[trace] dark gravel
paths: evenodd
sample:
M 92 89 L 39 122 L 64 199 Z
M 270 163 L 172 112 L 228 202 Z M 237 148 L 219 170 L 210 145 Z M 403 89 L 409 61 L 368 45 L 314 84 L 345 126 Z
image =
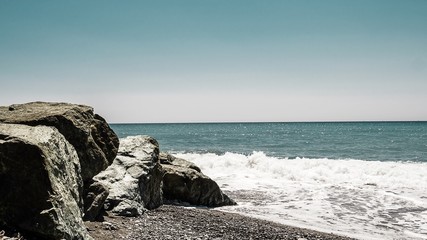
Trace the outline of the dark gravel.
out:
M 147 211 L 144 215 L 134 218 L 120 217 L 111 215 L 104 218 L 104 222 L 86 222 L 89 233 L 96 239 L 200 239 L 286 239 L 305 240 L 320 239 L 341 240 L 350 238 L 315 231 L 301 228 L 292 227 L 271 222 L 248 217 L 237 214 L 227 213 L 211 209 L 201 208 L 185 208 L 180 206 L 168 205 L 164 205 L 156 210 Z

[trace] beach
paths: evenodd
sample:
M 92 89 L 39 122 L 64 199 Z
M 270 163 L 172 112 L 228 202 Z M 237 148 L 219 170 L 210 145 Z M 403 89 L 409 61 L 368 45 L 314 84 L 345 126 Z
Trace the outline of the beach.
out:
M 0 0 L 0 240 L 188 239 L 296 239 L 427 240 L 427 28 L 427 0 L 390 1 L 257 1 L 253 0 L 179 1 L 24 1 Z
M 161 151 L 169 152 L 180 158 L 185 159 L 197 165 L 203 173 L 215 180 L 223 191 L 239 204 L 233 206 L 221 207 L 221 211 L 231 212 L 266 220 L 286 225 L 312 229 L 362 239 L 376 240 L 385 239 L 427 239 L 426 218 L 426 175 L 427 167 L 426 136 L 427 124 L 423 122 L 338 122 L 336 123 L 216 123 L 194 124 L 120 124 L 111 126 L 120 138 L 146 134 L 154 137 L 159 141 Z
M 104 217 L 104 222 L 85 222 L 91 236 L 96 239 L 173 239 L 282 239 L 291 239 L 300 240 L 323 239 L 337 240 L 352 239 L 346 237 L 300 228 L 293 227 L 249 217 L 237 214 L 224 212 L 208 208 L 194 208 L 172 205 L 164 205 L 159 208 L 145 212 L 142 216 L 133 218 L 116 216 L 110 214 Z
M 4 210 L 0 236 L 2 240 L 10 236 L 20 239 L 38 239 L 33 236 L 49 239 L 95 239 L 340 239 L 347 237 L 358 239 L 426 239 L 426 179 L 425 122 L 293 123 L 122 124 L 112 125 L 112 129 L 104 128 L 107 124 L 97 119 L 98 126 L 105 134 L 82 135 L 80 142 L 88 141 L 85 146 L 78 145 L 82 158 L 66 139 L 76 135 L 72 132 L 64 132 L 43 126 L 32 126 L 6 123 L 2 125 L 4 139 L 4 169 L 12 169 L 9 164 L 17 162 L 26 167 L 26 154 L 27 142 L 31 141 L 40 154 L 27 158 L 36 158 L 35 163 L 49 163 L 32 169 L 41 171 L 32 177 L 24 172 L 7 172 L 15 183 L 2 189 L 14 189 L 3 199 L 5 207 L 11 202 L 19 206 Z M 91 112 L 90 107 L 36 102 L 24 106 L 18 105 L 4 107 L 3 111 L 19 116 L 29 108 L 53 108 L 52 113 L 73 107 L 78 120 L 87 111 Z M 86 152 L 100 148 L 89 142 L 98 136 L 107 136 L 97 142 L 108 142 L 110 147 L 102 148 L 111 163 L 106 170 L 94 175 L 103 167 L 87 165 Z M 53 202 L 68 197 L 69 201 L 50 211 L 57 211 L 59 218 L 47 218 L 48 222 L 43 222 L 30 214 L 35 207 L 43 214 L 45 206 L 32 206 L 33 203 Z M 64 173 L 50 181 L 58 185 L 41 187 L 39 192 L 33 193 L 33 187 L 18 193 L 14 185 L 25 186 L 22 182 L 38 183 L 45 172 Z M 69 164 L 60 170 L 47 168 L 65 160 L 64 156 L 71 156 L 67 163 L 81 163 L 83 171 Z M 8 144 L 14 144 L 12 136 L 20 139 L 19 151 L 6 151 Z M 45 200 L 46 190 L 53 188 L 59 197 Z M 28 229 L 20 225 L 24 220 L 37 219 Z M 104 221 L 93 222 L 105 210 Z M 63 184 L 74 182 L 71 193 Z M 22 238 L 17 233 L 21 230 L 29 235 Z M 28 192 L 35 196 L 33 201 L 27 198 Z M 12 165 L 16 171 L 26 168 Z M 83 179 L 98 181 L 89 181 L 82 187 Z M 93 126 L 90 118 L 86 125 Z M 10 220 L 15 214 L 21 217 Z M 178 202 L 185 205 L 169 205 Z M 57 119 L 55 115 L 46 119 Z M 16 203 L 23 199 L 27 202 Z

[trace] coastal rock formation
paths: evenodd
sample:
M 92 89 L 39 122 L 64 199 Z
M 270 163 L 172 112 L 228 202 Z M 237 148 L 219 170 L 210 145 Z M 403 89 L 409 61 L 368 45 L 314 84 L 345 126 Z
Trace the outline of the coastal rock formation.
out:
M 54 127 L 39 126 L 35 127 L 17 124 L 6 124 L 0 123 L 0 225 L 16 227 L 47 239 L 93 239 L 89 236 L 82 220 L 82 200 L 81 195 L 83 184 L 78 156 L 73 146 Z M 1 117 L 5 120 L 5 115 L 1 113 Z
M 119 144 L 119 139 L 102 117 L 94 113 L 93 108 L 88 106 L 65 103 L 32 102 L 30 103 L 12 105 L 8 107 L 0 107 L 0 122 L 7 123 L 23 124 L 33 126 L 42 125 L 55 127 L 61 134 L 65 136 L 66 140 L 73 145 L 77 152 L 81 166 L 83 181 L 88 181 L 111 164 L 116 156 Z
M 118 155 L 112 164 L 104 171 L 97 175 L 94 179 L 102 183 L 108 188 L 110 193 L 105 202 L 107 209 L 118 215 L 129 216 L 136 216 L 142 214 L 145 209 L 152 209 L 158 207 L 162 204 L 162 191 L 161 182 L 162 184 L 163 171 L 159 162 L 159 145 L 155 139 L 147 136 L 134 136 L 121 139 Z
M 201 172 L 201 170 L 198 166 L 193 163 L 189 161 L 184 159 L 178 158 L 170 154 L 163 152 L 161 152 L 159 157 L 161 164 L 165 164 L 170 165 L 183 167 L 192 169 L 198 172 Z
M 159 146 L 157 142 L 154 138 L 147 136 L 134 136 L 121 139 L 118 155 L 112 164 L 104 171 L 93 178 L 108 187 L 110 193 L 105 202 L 106 210 L 110 210 L 117 215 L 128 216 L 137 216 L 142 214 L 145 209 L 153 209 L 159 207 L 162 203 L 163 197 L 169 200 L 176 200 L 188 202 L 192 204 L 212 207 L 237 204 L 222 192 L 216 182 L 203 174 L 198 166 L 190 162 L 165 153 L 159 154 Z
M 25 104 L 12 105 L 8 107 L 0 107 L 0 230 L 4 229 L 21 231 L 43 239 L 91 239 L 81 217 L 90 221 L 102 219 L 99 214 L 108 209 L 113 213 L 124 216 L 139 216 L 147 209 L 153 209 L 162 205 L 164 197 L 188 202 L 194 204 L 209 206 L 221 206 L 235 203 L 223 194 L 216 183 L 201 173 L 200 169 L 191 162 L 165 154 L 160 157 L 159 146 L 156 140 L 147 136 L 138 136 L 121 139 L 120 150 L 118 138 L 103 118 L 93 113 L 93 109 L 87 106 L 64 103 L 33 102 Z M 168 171 L 166 175 L 160 160 Z M 168 192 L 163 195 L 163 188 Z
M 215 207 L 229 205 L 235 205 L 236 203 L 230 198 L 222 192 L 217 183 L 201 172 L 199 167 L 192 163 L 183 159 L 177 158 L 169 154 L 161 153 L 160 157 L 165 174 L 163 178 L 163 192 L 165 199 L 172 200 L 177 200 L 187 202 L 196 205 L 202 205 L 210 207 Z

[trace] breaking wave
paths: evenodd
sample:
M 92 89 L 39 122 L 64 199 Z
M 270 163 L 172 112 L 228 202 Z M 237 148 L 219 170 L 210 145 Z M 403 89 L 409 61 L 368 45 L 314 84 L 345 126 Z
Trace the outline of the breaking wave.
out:
M 221 208 L 226 211 L 236 212 L 286 224 L 320 230 L 363 239 L 427 239 L 427 163 L 411 162 L 398 162 L 368 161 L 349 159 L 336 160 L 326 159 L 309 159 L 305 158 L 285 159 L 267 156 L 264 152 L 254 152 L 249 155 L 245 155 L 228 152 L 224 154 L 206 153 L 179 153 L 175 155 L 193 162 L 200 166 L 203 172 L 215 180 L 222 188 L 226 192 L 238 202 L 238 206 Z

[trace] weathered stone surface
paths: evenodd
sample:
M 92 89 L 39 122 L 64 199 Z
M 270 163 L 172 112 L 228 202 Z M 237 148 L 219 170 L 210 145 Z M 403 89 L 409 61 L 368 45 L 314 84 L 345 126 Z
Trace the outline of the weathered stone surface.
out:
M 12 226 L 22 230 L 31 232 L 46 239 L 92 239 L 88 234 L 82 219 L 82 200 L 81 196 L 83 183 L 80 173 L 80 166 L 77 154 L 73 146 L 53 127 L 39 126 L 33 127 L 24 125 L 0 123 L 0 225 Z
M 93 113 L 93 108 L 88 106 L 65 103 L 30 102 L 30 103 L 12 105 L 8 107 L 0 107 L 0 122 L 22 124 L 33 126 L 42 125 L 56 127 L 74 147 L 76 150 L 81 164 L 83 181 L 87 181 L 110 165 L 114 159 L 117 153 L 119 141 L 116 135 L 110 128 L 103 118 Z
M 97 175 L 94 179 L 104 184 L 109 189 L 110 193 L 105 203 L 107 210 L 111 210 L 117 214 L 128 216 L 135 216 L 139 215 L 143 212 L 143 208 L 152 209 L 158 207 L 162 204 L 162 191 L 161 184 L 163 175 L 163 171 L 159 162 L 159 147 L 156 140 L 147 136 L 134 136 L 121 139 L 121 141 L 118 155 L 111 166 L 104 171 Z
M 102 213 L 104 209 L 104 203 L 107 198 L 109 194 L 108 190 L 102 183 L 95 181 L 86 182 L 83 193 L 84 208 L 84 212 L 83 219 L 87 221 L 93 221 L 98 219 Z
M 236 203 L 225 194 L 221 190 L 215 181 L 204 175 L 196 165 L 186 160 L 175 157 L 166 153 L 162 153 L 161 156 L 163 169 L 165 170 L 165 174 L 163 178 L 163 193 L 165 198 L 169 200 L 177 200 L 187 202 L 196 205 L 202 205 L 210 207 L 224 206 L 227 205 L 235 205 Z
M 115 206 L 112 210 L 113 213 L 120 216 L 135 217 L 141 215 L 145 212 L 145 208 L 144 207 L 143 202 L 134 200 L 127 199 L 123 199 L 125 200 L 119 202 L 117 206 Z
M 196 172 L 201 172 L 201 170 L 198 166 L 193 163 L 189 161 L 184 159 L 178 158 L 170 154 L 163 152 L 161 153 L 160 154 L 160 160 L 161 164 L 166 164 L 183 167 L 192 169 L 198 171 Z

